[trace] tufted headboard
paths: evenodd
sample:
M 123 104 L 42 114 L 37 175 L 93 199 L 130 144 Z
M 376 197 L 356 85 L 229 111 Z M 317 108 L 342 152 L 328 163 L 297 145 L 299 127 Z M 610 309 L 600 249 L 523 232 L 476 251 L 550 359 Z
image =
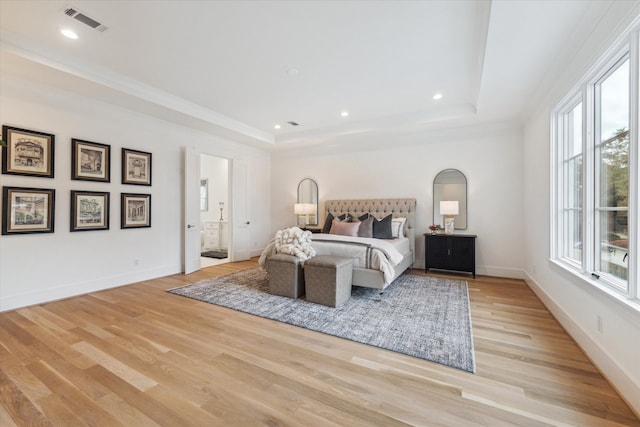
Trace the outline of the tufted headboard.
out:
M 414 254 L 414 262 L 415 260 L 415 220 L 416 198 L 406 198 L 404 199 L 365 199 L 343 200 L 327 200 L 324 204 L 324 213 L 323 220 L 330 213 L 337 217 L 342 214 L 346 213 L 359 216 L 368 212 L 379 219 L 386 217 L 390 212 L 393 217 L 403 217 L 407 218 L 405 225 L 405 232 L 406 236 L 409 240 L 411 249 Z

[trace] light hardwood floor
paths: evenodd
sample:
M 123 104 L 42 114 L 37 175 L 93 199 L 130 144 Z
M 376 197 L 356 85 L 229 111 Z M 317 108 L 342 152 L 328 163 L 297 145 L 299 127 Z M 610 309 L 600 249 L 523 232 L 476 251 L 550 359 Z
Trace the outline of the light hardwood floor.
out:
M 211 267 L 190 275 L 176 275 L 0 314 L 0 425 L 111 426 L 253 426 L 390 426 L 409 425 L 432 426 L 536 426 L 559 425 L 588 426 L 640 426 L 639 420 L 523 281 L 480 276 L 469 284 L 477 373 L 471 374 L 448 367 L 166 293 L 167 289 L 257 265 L 254 260 Z

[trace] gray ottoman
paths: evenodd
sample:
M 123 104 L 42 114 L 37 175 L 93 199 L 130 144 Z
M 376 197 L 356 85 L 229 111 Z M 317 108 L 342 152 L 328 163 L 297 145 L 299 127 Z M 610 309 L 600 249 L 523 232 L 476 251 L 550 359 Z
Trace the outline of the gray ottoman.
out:
M 267 268 L 269 279 L 269 291 L 273 294 L 293 298 L 297 298 L 301 296 L 305 293 L 305 282 L 300 258 L 291 255 L 283 254 L 277 254 L 267 258 Z
M 305 262 L 304 270 L 306 291 L 306 300 L 312 302 L 332 307 L 336 307 L 344 303 L 351 296 L 351 288 L 353 269 L 353 259 L 335 256 L 317 256 L 310 259 Z

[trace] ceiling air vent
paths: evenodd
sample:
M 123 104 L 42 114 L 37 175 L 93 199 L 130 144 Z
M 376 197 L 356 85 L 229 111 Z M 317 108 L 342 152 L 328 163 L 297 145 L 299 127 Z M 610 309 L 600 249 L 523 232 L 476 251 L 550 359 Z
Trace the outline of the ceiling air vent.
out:
M 66 8 L 64 12 L 67 16 L 71 17 L 98 31 L 103 32 L 107 31 L 108 27 L 93 19 L 81 12 L 76 9 L 72 8 Z

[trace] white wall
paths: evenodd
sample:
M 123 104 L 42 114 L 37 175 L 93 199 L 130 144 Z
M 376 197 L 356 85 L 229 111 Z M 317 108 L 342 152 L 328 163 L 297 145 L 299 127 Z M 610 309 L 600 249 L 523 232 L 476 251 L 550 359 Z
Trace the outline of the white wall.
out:
M 0 90 L 0 108 L 2 124 L 55 133 L 55 177 L 51 179 L 0 174 L 1 186 L 18 186 L 56 189 L 55 233 L 2 236 L 0 240 L 0 310 L 15 308 L 180 272 L 182 268 L 183 148 L 187 145 L 216 156 L 246 161 L 249 169 L 249 197 L 254 203 L 249 208 L 253 219 L 251 231 L 253 253 L 258 252 L 270 238 L 269 213 L 265 207 L 270 205 L 270 153 L 226 141 L 222 141 L 204 133 L 64 92 L 10 75 L 2 75 Z M 111 183 L 101 183 L 70 180 L 71 137 L 111 145 Z M 71 190 L 110 191 L 110 231 L 69 232 L 70 194 Z M 122 147 L 151 152 L 153 156 L 153 182 L 151 187 L 124 185 L 120 183 L 120 151 Z M 120 192 L 148 193 L 152 195 L 152 228 L 120 230 Z
M 615 4 L 586 41 L 582 50 L 576 54 L 562 75 L 557 76 L 545 97 L 538 104 L 526 123 L 524 138 L 524 191 L 526 195 L 524 203 L 525 223 L 525 275 L 527 282 L 572 336 L 636 411 L 640 414 L 640 313 L 625 305 L 613 297 L 587 284 L 549 261 L 550 245 L 550 113 L 557 103 L 565 96 L 625 27 L 637 13 L 630 14 L 628 8 L 639 4 Z M 602 318 L 603 332 L 597 332 L 597 315 Z
M 432 205 L 433 179 L 442 169 L 455 168 L 464 173 L 468 181 L 468 229 L 458 233 L 477 234 L 477 273 L 509 277 L 522 277 L 523 262 L 522 239 L 524 224 L 522 218 L 522 143 L 521 127 L 515 124 L 502 123 L 437 131 L 418 135 L 386 135 L 379 144 L 371 140 L 371 136 L 351 137 L 351 143 L 338 148 L 329 146 L 274 153 L 272 160 L 273 177 L 272 204 L 273 231 L 296 224 L 293 210 L 298 182 L 307 176 L 318 182 L 321 225 L 324 220 L 323 209 L 325 200 L 351 198 L 398 198 L 413 197 L 417 199 L 416 222 L 416 267 L 424 267 L 424 239 L 422 235 L 432 223 Z

